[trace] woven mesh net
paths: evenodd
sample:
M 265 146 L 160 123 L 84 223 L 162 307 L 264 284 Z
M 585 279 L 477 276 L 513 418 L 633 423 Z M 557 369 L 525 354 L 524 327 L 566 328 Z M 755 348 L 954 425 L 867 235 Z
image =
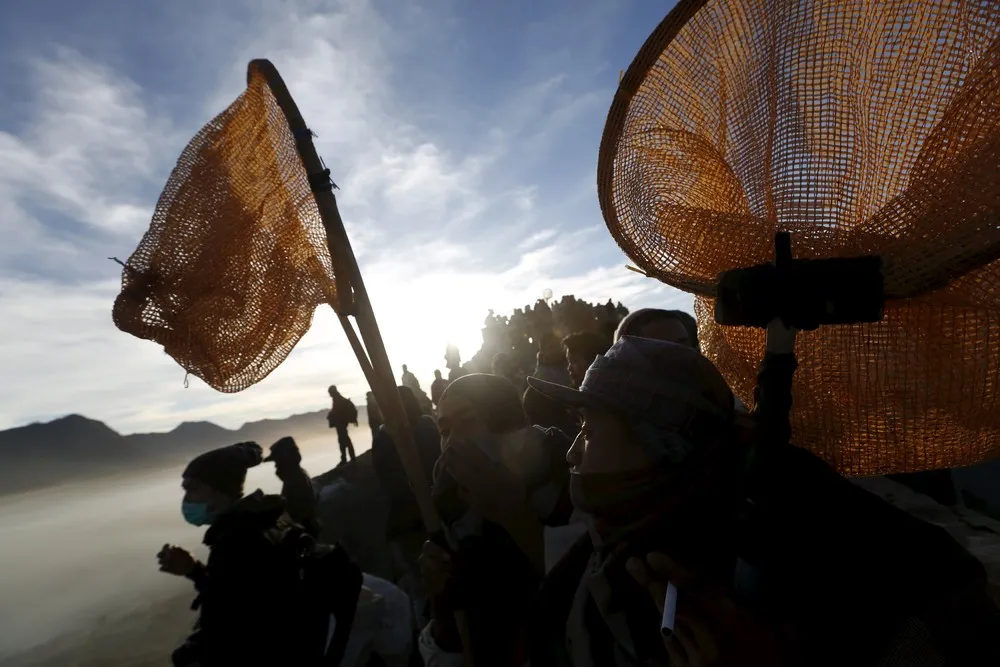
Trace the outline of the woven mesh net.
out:
M 800 335 L 792 417 L 795 442 L 814 451 L 846 475 L 866 475 L 974 464 L 998 453 L 1000 439 L 1000 9 L 996 0 L 887 0 L 863 3 L 854 0 L 682 0 L 642 47 L 625 76 L 608 117 L 599 160 L 599 198 L 608 228 L 624 251 L 651 276 L 695 294 L 702 346 L 745 402 L 751 399 L 757 365 L 763 354 L 763 331 L 716 326 L 712 317 L 715 279 L 724 270 L 772 261 L 775 231 L 791 231 L 796 257 L 815 258 L 881 254 L 885 259 L 888 303 L 885 321 L 872 325 L 824 327 Z
M 324 303 L 337 304 L 336 282 L 323 224 L 290 128 L 264 76 L 252 68 L 247 88 L 232 105 L 201 129 L 184 150 L 159 199 L 150 227 L 123 269 L 121 292 L 114 303 L 113 318 L 118 328 L 137 337 L 155 341 L 184 368 L 221 392 L 239 392 L 264 378 L 283 361 L 310 326 L 315 307 Z

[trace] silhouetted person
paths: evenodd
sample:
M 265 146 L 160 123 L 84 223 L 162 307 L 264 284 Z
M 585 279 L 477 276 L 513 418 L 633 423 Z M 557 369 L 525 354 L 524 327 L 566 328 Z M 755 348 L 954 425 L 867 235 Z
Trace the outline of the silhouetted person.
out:
M 566 365 L 566 358 L 560 341 L 553 333 L 547 333 L 539 339 L 539 344 L 536 361 L 536 366 L 533 376 L 546 381 L 567 386 L 572 384 Z
M 286 504 L 286 510 L 291 518 L 300 525 L 314 538 L 318 537 L 320 529 L 316 509 L 316 498 L 311 479 L 301 465 L 302 458 L 298 447 L 293 438 L 285 436 L 270 447 L 270 455 L 263 460 L 274 462 L 276 474 L 283 483 L 281 494 Z
M 403 364 L 402 368 L 403 372 L 401 378 L 401 385 L 409 388 L 415 395 L 422 392 L 418 379 L 413 373 L 409 371 L 407 365 Z
M 491 365 L 492 374 L 504 378 L 509 382 L 519 391 L 524 385 L 522 378 L 519 378 L 517 370 L 518 366 L 513 357 L 506 352 L 500 352 L 495 354 L 492 360 Z
M 570 443 L 564 434 L 528 427 L 517 390 L 506 380 L 494 375 L 472 374 L 451 383 L 441 400 L 438 422 L 442 438 L 442 454 L 435 469 L 433 496 L 440 518 L 448 526 L 454 554 L 450 556 L 431 541 L 425 542 L 420 564 L 432 603 L 432 620 L 421 633 L 420 648 L 427 665 L 460 664 L 463 647 L 453 613 L 463 611 L 468 625 L 469 645 L 476 665 L 521 665 L 524 659 L 527 615 L 545 567 L 543 526 L 558 515 L 558 521 L 566 519 L 559 502 L 565 495 L 568 472 L 564 457 Z
M 367 392 L 366 397 L 366 406 L 367 418 L 373 439 L 384 421 L 381 411 L 377 403 L 373 392 Z
M 357 410 L 352 401 L 341 395 L 335 386 L 330 386 L 328 391 L 332 401 L 332 407 L 328 414 L 328 423 L 330 428 L 336 429 L 341 455 L 341 464 L 346 464 L 349 460 L 353 462 L 355 458 L 354 448 L 348 430 L 350 425 L 357 425 L 358 416 Z
M 183 473 L 182 486 L 184 494 L 181 510 L 186 521 L 195 526 L 209 526 L 203 540 L 210 550 L 206 564 L 199 563 L 186 550 L 166 545 L 158 556 L 161 571 L 186 576 L 194 582 L 198 595 L 193 606 L 201 611 L 195 632 L 172 654 L 174 666 L 198 665 L 205 667 L 240 665 L 315 664 L 322 649 L 316 648 L 314 655 L 308 647 L 321 646 L 319 616 L 303 602 L 298 584 L 299 573 L 296 561 L 287 559 L 279 537 L 295 527 L 285 513 L 282 498 L 257 491 L 243 498 L 243 487 L 247 469 L 261 463 L 261 448 L 254 443 L 242 443 L 208 452 L 192 460 Z M 358 588 L 362 579 L 357 571 Z
M 166 545 L 159 554 L 160 570 L 192 579 L 198 594 L 194 607 L 201 610 L 194 634 L 172 655 L 175 667 L 227 667 L 233 665 L 344 665 L 366 665 L 373 654 L 385 667 L 402 667 L 410 662 L 413 620 L 408 597 L 393 585 L 364 573 L 338 547 L 319 545 L 285 510 L 288 501 L 279 496 L 266 496 L 260 491 L 241 497 L 247 468 L 261 463 L 261 448 L 254 443 L 243 443 L 209 452 L 194 459 L 184 471 L 182 512 L 189 524 L 208 527 L 203 540 L 210 550 L 206 565 L 197 562 L 186 550 Z M 273 445 L 271 459 L 279 461 L 279 469 L 297 468 L 294 443 L 288 437 Z
M 448 385 L 448 382 L 443 378 L 440 370 L 435 370 L 434 373 L 435 379 L 431 386 L 431 399 L 434 406 L 436 408 L 444 391 Z
M 449 344 L 446 348 L 445 358 L 446 366 L 449 370 L 448 381 L 452 382 L 463 375 L 461 360 L 461 355 L 459 350 L 456 346 Z
M 531 664 L 632 666 L 638 664 L 782 665 L 999 665 L 1000 612 L 989 597 L 984 567 L 941 528 L 922 521 L 847 480 L 806 449 L 790 444 L 795 332 L 776 321 L 768 327 L 766 353 L 759 372 L 760 400 L 751 431 L 735 413 L 733 396 L 720 372 L 692 347 L 626 335 L 592 366 L 579 391 L 531 380 L 533 388 L 584 413 L 584 430 L 566 457 L 572 467 L 569 490 L 577 510 L 589 516 L 590 539 L 579 543 L 549 574 L 533 626 L 539 634 Z M 667 582 L 678 588 L 674 634 L 659 632 Z

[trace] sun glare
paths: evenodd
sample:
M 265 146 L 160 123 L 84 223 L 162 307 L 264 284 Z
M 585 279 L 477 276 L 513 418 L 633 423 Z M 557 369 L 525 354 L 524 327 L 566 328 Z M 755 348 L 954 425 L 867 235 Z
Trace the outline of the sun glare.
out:
M 406 364 L 417 376 L 423 388 L 428 391 L 435 368 L 447 376 L 444 356 L 448 343 L 457 346 L 464 362 L 469 360 L 481 347 L 483 324 L 493 299 L 501 296 L 496 290 L 487 288 L 481 276 L 438 275 L 417 277 L 409 284 L 380 293 L 374 304 L 397 382 L 401 373 L 401 365 Z

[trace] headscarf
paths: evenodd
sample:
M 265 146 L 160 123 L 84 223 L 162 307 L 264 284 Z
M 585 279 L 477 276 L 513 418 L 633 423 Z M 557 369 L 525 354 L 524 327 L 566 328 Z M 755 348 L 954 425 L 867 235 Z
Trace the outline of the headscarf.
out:
M 621 320 L 614 336 L 616 342 L 625 336 L 638 336 L 640 331 L 647 325 L 653 322 L 661 320 L 671 320 L 679 322 L 684 328 L 694 349 L 699 349 L 697 321 L 689 314 L 683 311 L 646 308 L 634 311 Z

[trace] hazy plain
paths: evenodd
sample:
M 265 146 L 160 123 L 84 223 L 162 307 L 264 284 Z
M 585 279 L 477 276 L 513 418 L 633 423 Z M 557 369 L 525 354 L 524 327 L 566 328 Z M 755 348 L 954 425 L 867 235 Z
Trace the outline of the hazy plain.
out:
M 180 545 L 202 557 L 201 530 L 185 524 L 180 515 L 180 473 L 185 462 L 179 460 L 176 465 L 132 476 L 117 476 L 0 498 L 0 665 L 14 667 L 68 666 L 107 667 L 170 665 L 169 653 L 186 635 L 196 617 L 189 609 L 194 591 L 188 581 L 162 573 L 157 570 L 156 554 L 165 542 Z M 301 443 L 306 469 L 314 476 L 332 468 L 340 459 L 335 436 L 314 439 Z M 281 488 L 270 464 L 250 470 L 245 488 L 276 492 Z M 352 431 L 358 455 L 370 447 L 366 428 Z

